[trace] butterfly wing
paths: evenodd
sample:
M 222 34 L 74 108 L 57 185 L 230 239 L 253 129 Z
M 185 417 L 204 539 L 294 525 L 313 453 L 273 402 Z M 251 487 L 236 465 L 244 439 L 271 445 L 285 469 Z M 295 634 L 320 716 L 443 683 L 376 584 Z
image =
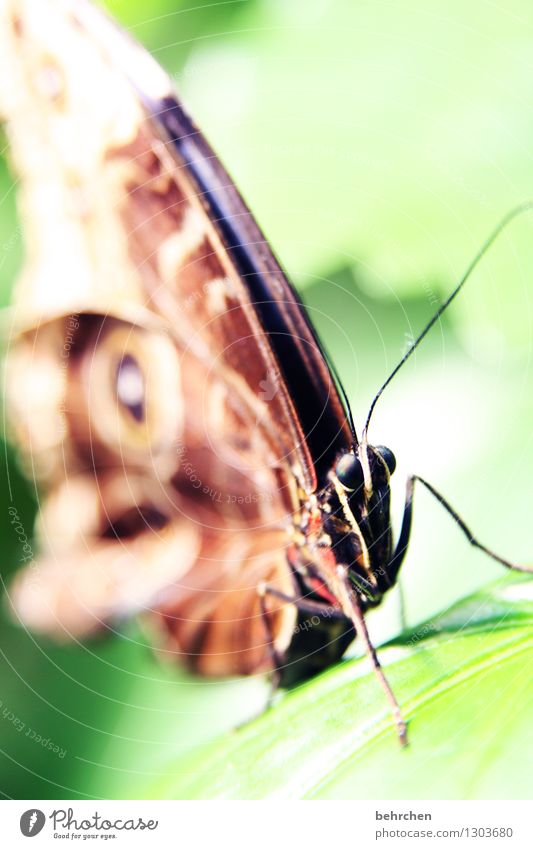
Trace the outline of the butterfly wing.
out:
M 350 445 L 351 435 L 331 374 L 300 303 L 230 179 L 173 94 L 167 77 L 143 51 L 86 0 L 2 0 L 2 55 L 14 83 L 0 91 L 0 109 L 7 118 L 15 164 L 22 179 L 21 205 L 29 252 L 15 303 L 15 324 L 23 330 L 12 354 L 10 394 L 17 435 L 48 495 L 40 520 L 43 559 L 18 577 L 13 593 L 13 605 L 24 620 L 46 631 L 82 635 L 117 617 L 148 609 L 170 651 L 182 653 L 194 667 L 216 674 L 261 669 L 270 663 L 256 586 L 264 580 L 289 594 L 294 590 L 285 552 L 299 511 L 323 480 L 335 457 Z M 295 617 L 293 606 L 276 604 L 270 611 L 271 629 L 279 652 L 289 645 Z

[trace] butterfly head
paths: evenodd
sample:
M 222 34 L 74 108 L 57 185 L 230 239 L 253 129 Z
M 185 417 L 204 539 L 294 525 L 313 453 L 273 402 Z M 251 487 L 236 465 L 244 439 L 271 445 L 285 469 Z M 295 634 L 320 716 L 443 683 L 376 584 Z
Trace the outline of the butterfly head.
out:
M 347 567 L 350 578 L 359 587 L 361 578 L 365 580 L 364 594 L 368 603 L 377 604 L 381 596 L 390 586 L 385 566 L 389 563 L 392 550 L 392 534 L 390 516 L 390 478 L 397 466 L 393 452 L 384 446 L 372 446 L 363 440 L 337 459 L 332 479 L 333 488 L 329 494 L 328 503 L 335 520 L 329 525 L 339 561 Z M 335 532 L 340 530 L 340 538 L 334 538 Z
M 363 441 L 341 457 L 337 462 L 335 470 L 336 477 L 349 496 L 367 501 L 371 499 L 373 494 L 389 486 L 390 476 L 394 473 L 396 466 L 396 460 L 392 451 L 384 446 L 372 446 Z

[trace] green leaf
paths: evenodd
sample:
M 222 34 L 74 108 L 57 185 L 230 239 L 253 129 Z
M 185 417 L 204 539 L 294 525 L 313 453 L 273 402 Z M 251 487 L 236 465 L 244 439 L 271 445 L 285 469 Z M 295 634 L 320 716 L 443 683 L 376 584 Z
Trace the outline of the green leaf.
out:
M 444 613 L 382 648 L 379 655 L 409 724 L 410 745 L 404 750 L 399 746 L 384 697 L 365 659 L 349 660 L 281 698 L 281 702 L 254 721 L 173 764 L 149 794 L 159 798 L 227 799 L 304 798 L 529 798 L 532 789 L 531 768 L 528 755 L 531 733 L 533 638 L 533 583 L 519 579 L 503 581 L 462 601 Z

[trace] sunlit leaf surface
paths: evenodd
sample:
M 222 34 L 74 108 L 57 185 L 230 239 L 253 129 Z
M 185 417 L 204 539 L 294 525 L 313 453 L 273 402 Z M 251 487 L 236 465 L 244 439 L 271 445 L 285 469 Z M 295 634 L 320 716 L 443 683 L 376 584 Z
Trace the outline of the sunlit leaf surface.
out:
M 533 651 L 532 582 L 506 582 L 476 594 L 380 651 L 382 660 L 409 722 L 410 746 L 401 751 L 395 736 L 383 697 L 364 660 L 348 661 L 290 694 L 260 718 L 173 766 L 172 772 L 155 788 L 156 795 L 179 798 L 527 798 L 532 788 L 530 761 Z

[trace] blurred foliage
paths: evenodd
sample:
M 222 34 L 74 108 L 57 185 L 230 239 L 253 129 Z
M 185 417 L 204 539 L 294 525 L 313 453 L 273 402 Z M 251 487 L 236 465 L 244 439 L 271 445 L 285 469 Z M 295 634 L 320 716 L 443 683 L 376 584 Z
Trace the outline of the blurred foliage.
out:
M 176 0 L 109 0 L 107 7 L 166 65 L 187 105 L 227 165 L 306 300 L 340 370 L 360 421 L 376 388 L 497 221 L 514 203 L 533 196 L 532 138 L 533 22 L 527 0 L 512 0 L 503 7 L 484 0 L 458 3 L 330 0 L 239 0 L 189 7 Z M 17 798 L 136 797 L 172 762 L 258 712 L 266 696 L 264 681 L 209 682 L 157 664 L 137 626 L 94 644 L 57 647 L 24 632 L 3 617 L 0 622 L 0 788 Z M 411 469 L 425 475 L 444 491 L 484 541 L 517 560 L 531 560 L 530 524 L 532 459 L 531 323 L 532 215 L 518 222 L 501 238 L 452 310 L 384 397 L 376 413 L 371 439 L 391 445 L 398 458 L 397 507 L 402 499 L 401 475 Z M 422 621 L 498 576 L 498 567 L 472 551 L 425 493 L 416 495 L 414 536 L 403 576 L 409 623 Z M 334 739 L 325 698 L 331 688 L 338 705 L 351 700 L 383 714 L 379 692 L 359 678 L 351 689 L 352 666 L 343 665 L 280 704 L 281 716 L 320 705 L 304 725 L 319 742 L 324 725 Z M 17 565 L 21 551 L 6 513 L 12 502 L 30 534 L 37 497 L 7 450 L 0 522 L 3 577 Z M 0 247 L 1 303 L 5 305 L 23 253 L 15 211 L 15 186 L 2 161 L 0 172 Z M 433 737 L 442 740 L 446 758 L 461 751 L 464 765 L 474 747 L 453 723 L 461 708 L 454 695 L 440 725 L 431 702 L 416 708 L 411 757 Z M 427 656 L 428 688 L 444 647 L 438 639 L 391 669 L 406 705 L 422 686 Z M 521 623 L 515 632 L 458 636 L 456 661 L 503 650 L 502 640 L 520 638 Z M 367 748 L 358 752 L 373 789 L 389 761 L 401 758 L 389 733 L 370 758 Z M 376 638 L 382 641 L 399 633 L 397 599 L 393 596 L 370 620 Z M 347 764 L 324 780 L 322 795 L 363 795 Z M 447 787 L 425 783 L 422 769 L 411 794 L 459 795 L 470 792 L 459 768 Z M 514 678 L 519 655 L 486 675 L 497 690 Z M 511 780 L 521 740 L 513 735 L 497 766 Z M 266 717 L 241 734 L 250 756 L 261 728 L 266 735 L 272 720 Z M 31 728 L 67 752 L 61 759 L 25 734 Z M 351 726 L 356 737 L 358 716 L 345 711 L 338 721 Z M 223 736 L 210 757 L 219 758 L 229 744 Z M 215 787 L 216 775 L 200 792 Z

